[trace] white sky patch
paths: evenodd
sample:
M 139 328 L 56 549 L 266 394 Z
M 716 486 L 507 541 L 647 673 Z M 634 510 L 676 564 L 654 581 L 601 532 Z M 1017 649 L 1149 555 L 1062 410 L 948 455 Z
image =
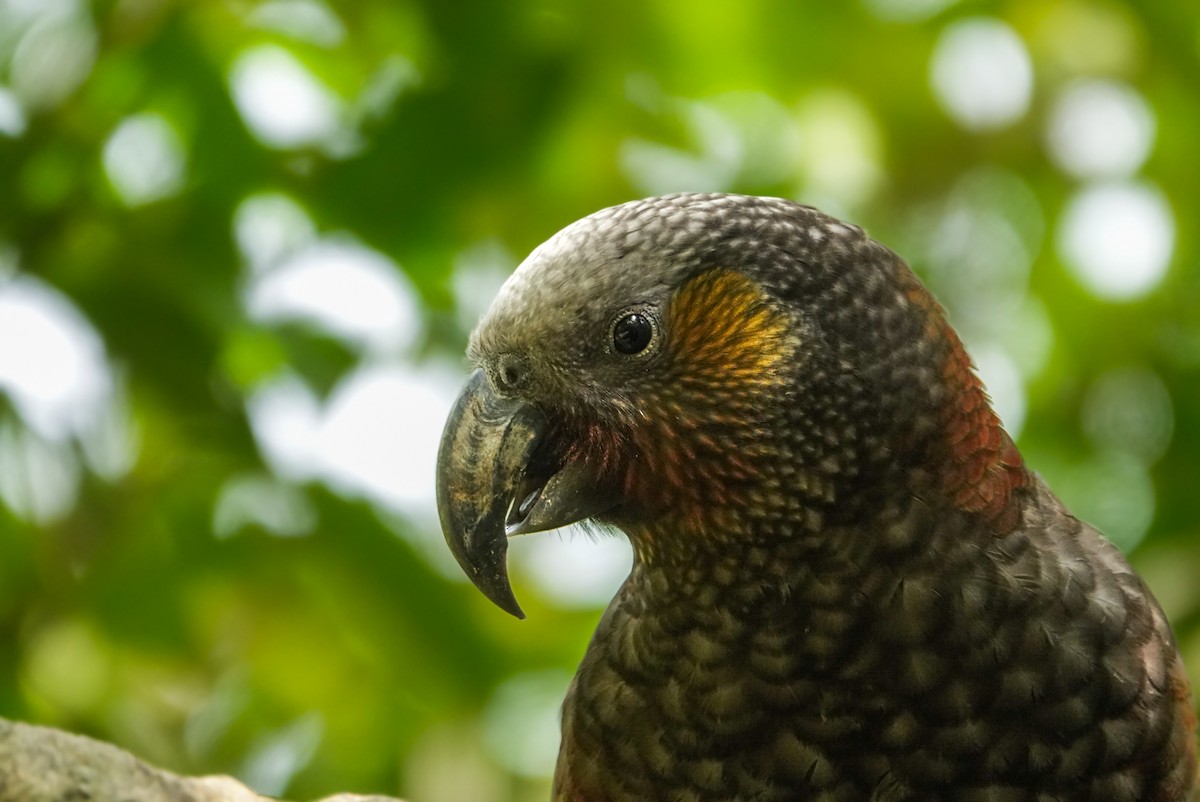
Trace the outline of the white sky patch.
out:
M 218 538 L 228 538 L 249 525 L 258 525 L 279 537 L 294 537 L 310 534 L 317 522 L 317 512 L 301 489 L 272 477 L 260 475 L 244 475 L 231 478 L 223 485 L 213 512 L 213 529 Z
M 716 191 L 730 188 L 734 183 L 767 184 L 794 178 L 803 149 L 803 135 L 800 122 L 792 112 L 766 93 L 745 91 L 729 92 L 701 100 L 685 100 L 665 95 L 653 80 L 642 76 L 634 76 L 626 83 L 629 99 L 669 126 L 683 128 L 685 141 L 681 147 L 631 137 L 622 144 L 619 157 L 624 174 L 646 195 L 677 191 Z
M 5 16 L 19 19 L 18 25 L 28 25 L 13 51 L 8 77 L 17 95 L 29 109 L 53 108 L 63 101 L 87 79 L 96 60 L 96 31 L 84 6 L 77 1 L 64 2 L 48 2 L 41 7 L 33 2 L 18 2 L 7 7 Z
M 247 21 L 251 27 L 282 34 L 296 40 L 310 43 L 327 48 L 332 48 L 342 43 L 346 36 L 345 26 L 334 12 L 325 4 L 316 0 L 269 0 L 254 7 L 247 16 Z
M 666 104 L 668 112 L 677 112 L 683 119 L 691 145 L 687 150 L 637 138 L 629 138 L 621 145 L 619 159 L 623 172 L 642 194 L 652 195 L 684 191 L 721 191 L 729 189 L 741 168 L 744 156 L 744 145 L 734 124 L 710 105 L 698 102 L 677 101 Z
M 0 282 L 0 389 L 10 397 L 23 420 L 40 435 L 50 440 L 61 441 L 84 431 L 94 422 L 110 399 L 113 388 L 102 341 L 91 326 L 68 300 L 54 289 L 31 277 L 20 277 Z
M 1090 185 L 1079 192 L 1067 205 L 1058 231 L 1058 248 L 1060 255 L 1083 284 L 1096 296 L 1109 300 L 1121 301 L 1139 298 L 1154 290 L 1165 276 L 1174 251 L 1175 226 L 1171 208 L 1166 198 L 1156 187 L 1141 182 L 1111 182 Z
M 23 135 L 27 127 L 27 119 L 19 100 L 13 92 L 6 88 L 0 87 L 0 133 L 13 138 Z
M 67 443 L 47 440 L 9 420 L 0 420 L 0 498 L 18 517 L 44 526 L 61 518 L 73 507 L 78 495 L 80 480 L 79 464 Z
M 363 365 L 339 382 L 323 405 L 305 385 L 294 377 L 285 377 L 259 388 L 247 404 L 253 431 L 266 460 L 278 474 L 291 480 L 321 479 L 343 495 L 366 498 L 380 506 L 425 522 L 436 521 L 434 470 L 443 425 L 462 383 L 461 373 L 437 364 L 415 367 L 395 362 Z
M 253 275 L 245 291 L 244 302 L 252 318 L 264 322 L 308 321 L 355 347 L 377 353 L 393 353 L 411 346 L 420 332 L 422 326 L 416 292 L 398 266 L 384 256 L 346 237 L 323 239 L 304 247 L 273 269 Z
M 103 163 L 107 176 L 117 194 L 127 206 L 136 206 L 148 203 L 176 194 L 183 186 L 185 177 L 186 155 L 184 146 L 174 127 L 159 114 L 144 113 L 129 117 L 121 122 L 103 146 Z
M 1051 157 L 1062 170 L 1078 178 L 1114 178 L 1128 176 L 1138 171 L 1148 158 L 1154 143 L 1156 126 L 1153 112 L 1142 96 L 1133 88 L 1121 82 L 1100 80 L 1086 80 L 1069 85 L 1054 102 L 1047 131 L 1047 145 Z
M 123 379 L 118 370 L 114 375 L 114 391 L 99 408 L 96 415 L 79 434 L 79 443 L 84 463 L 94 474 L 108 481 L 115 481 L 126 475 L 133 467 L 136 462 L 141 446 L 141 431 L 132 413 L 125 390 Z
M 332 483 L 363 493 L 389 507 L 427 517 L 434 508 L 436 459 L 442 428 L 462 382 L 455 372 L 427 368 L 422 370 L 396 365 L 365 366 L 349 376 L 335 390 L 327 405 L 317 445 Z
M 504 282 L 516 267 L 518 260 L 498 241 L 491 240 L 478 243 L 460 252 L 454 261 L 451 285 L 455 300 L 455 307 L 460 325 L 466 331 L 473 330 L 490 306 Z
M 731 127 L 738 140 L 738 147 L 728 151 L 731 156 L 736 154 L 737 177 L 739 182 L 755 185 L 785 181 L 794 177 L 801 154 L 804 134 L 792 110 L 779 103 L 776 99 L 764 92 L 739 91 L 724 93 L 704 102 Z
M 612 534 L 593 536 L 573 526 L 554 533 L 537 533 L 510 539 L 510 561 L 517 571 L 531 578 L 545 596 L 566 607 L 583 608 L 602 607 L 610 601 L 630 571 L 632 564 L 632 549 L 624 535 Z
M 307 713 L 290 723 L 258 738 L 252 743 L 238 776 L 247 785 L 259 793 L 273 797 L 282 795 L 287 789 L 293 778 L 311 762 L 323 738 L 324 726 L 322 715 L 314 711 Z
M 631 138 L 622 143 L 619 154 L 619 161 L 627 179 L 639 189 L 639 194 L 650 195 L 678 192 L 725 191 L 731 185 L 735 172 L 728 167 L 701 156 L 662 144 L 639 139 Z
M 234 236 L 241 254 L 254 272 L 263 272 L 316 240 L 316 227 L 309 215 L 294 199 L 282 193 L 271 192 L 249 196 L 238 205 L 234 217 Z
M 998 19 L 977 17 L 957 21 L 944 29 L 934 49 L 930 67 L 930 80 L 936 98 L 949 115 L 965 128 L 980 131 L 1002 128 L 1015 122 L 1026 113 L 1030 105 L 1033 87 L 1033 69 L 1029 54 L 1022 40 L 1012 28 Z
M 276 474 L 290 480 L 303 481 L 319 476 L 322 468 L 321 459 L 317 449 L 317 438 L 321 420 L 320 400 L 297 376 L 283 376 L 264 384 L 256 389 L 247 400 L 248 414 L 254 435 L 263 456 Z
M 30 276 L 5 277 L 0 269 L 0 393 L 8 397 L 20 420 L 0 420 L 0 497 L 19 517 L 45 525 L 69 513 L 78 495 L 83 463 L 103 479 L 116 480 L 126 474 L 137 460 L 138 438 L 120 383 L 110 368 L 100 336 L 61 293 Z
M 289 51 L 275 45 L 261 45 L 243 52 L 232 65 L 229 78 L 236 107 L 253 134 L 264 144 L 272 148 L 287 149 L 330 144 L 339 137 L 343 115 L 341 100 L 324 85 Z
M 489 754 L 500 765 L 521 776 L 539 778 L 552 776 L 560 744 L 560 715 L 562 700 L 570 681 L 570 675 L 561 671 L 540 671 L 516 675 L 499 686 L 483 715 L 483 739 Z
M 31 22 L 16 45 L 9 68 L 9 77 L 13 90 L 27 108 L 42 109 L 56 106 L 77 89 L 90 75 L 97 54 L 97 34 L 86 10 L 77 2 L 49 2 L 39 9 L 36 3 L 10 3 L 9 13 Z
M 138 437 L 120 385 L 109 366 L 102 341 L 90 324 L 64 296 L 35 278 L 17 275 L 6 278 L 0 269 L 0 392 L 9 398 L 23 426 L 12 420 L 0 420 L 0 498 L 19 516 L 39 524 L 51 523 L 69 512 L 77 499 L 81 475 L 81 458 L 100 477 L 113 481 L 127 473 L 137 459 Z

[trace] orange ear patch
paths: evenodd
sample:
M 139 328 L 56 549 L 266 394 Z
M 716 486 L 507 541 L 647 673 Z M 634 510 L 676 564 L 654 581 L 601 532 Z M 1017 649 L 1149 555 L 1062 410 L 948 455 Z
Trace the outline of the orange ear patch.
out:
M 776 368 L 788 355 L 789 322 L 781 312 L 770 305 L 763 290 L 750 278 L 731 270 L 717 269 L 702 274 L 693 279 L 680 290 L 671 307 L 667 329 L 669 338 L 668 347 L 675 355 L 681 379 L 698 378 L 709 384 L 729 386 L 774 383 L 779 380 Z
M 610 433 L 606 446 L 622 456 L 609 463 L 621 466 L 620 481 L 624 493 L 647 509 L 672 509 L 695 532 L 715 526 L 723 505 L 743 502 L 748 480 L 760 473 L 763 444 L 759 438 L 764 416 L 774 405 L 767 396 L 787 380 L 784 369 L 794 350 L 792 325 L 784 312 L 772 304 L 764 292 L 753 280 L 730 270 L 718 269 L 696 276 L 677 292 L 667 313 L 662 372 L 624 428 L 622 449 Z

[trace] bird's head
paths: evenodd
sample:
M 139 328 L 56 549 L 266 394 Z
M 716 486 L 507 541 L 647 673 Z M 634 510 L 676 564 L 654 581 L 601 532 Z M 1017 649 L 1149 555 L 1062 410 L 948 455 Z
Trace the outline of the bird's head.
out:
M 472 581 L 499 606 L 520 617 L 505 570 L 506 537 L 592 519 L 625 529 L 641 558 L 744 539 L 821 537 L 822 529 L 863 519 L 896 488 L 1003 523 L 1010 495 L 1025 474 L 1013 446 L 1000 428 L 956 336 L 938 306 L 900 259 L 854 227 L 788 201 L 733 195 L 677 195 L 638 201 L 604 210 L 568 226 L 532 253 L 506 283 L 471 338 L 469 355 L 477 367 L 449 417 L 439 454 L 438 505 L 447 542 Z

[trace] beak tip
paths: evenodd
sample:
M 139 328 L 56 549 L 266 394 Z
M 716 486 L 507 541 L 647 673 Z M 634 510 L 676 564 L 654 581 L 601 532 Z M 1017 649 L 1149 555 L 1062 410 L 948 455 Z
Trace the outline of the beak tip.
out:
M 502 610 L 520 620 L 525 620 L 526 616 L 519 604 L 506 577 L 502 575 L 497 581 L 491 582 L 476 581 L 476 585 L 490 601 Z
M 452 552 L 470 582 L 490 601 L 504 611 L 523 621 L 526 617 L 516 598 L 507 573 L 506 547 L 508 541 L 501 535 L 500 542 L 490 547 L 479 548 L 476 541 L 470 537 L 457 538 L 446 537 Z M 495 527 L 485 527 L 489 531 Z
M 493 522 L 485 522 L 465 531 L 471 533 L 461 539 L 447 538 L 453 554 L 471 583 L 490 601 L 501 609 L 521 620 L 526 618 L 515 596 L 507 570 L 507 538 L 502 535 L 503 530 Z M 497 533 L 501 533 L 497 542 L 492 542 Z

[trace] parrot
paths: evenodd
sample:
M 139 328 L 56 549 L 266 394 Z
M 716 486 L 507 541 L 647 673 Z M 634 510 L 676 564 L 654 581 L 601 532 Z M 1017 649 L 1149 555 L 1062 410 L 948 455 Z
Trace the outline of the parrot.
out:
M 469 339 L 470 376 L 450 411 L 439 448 L 436 480 L 439 517 L 448 546 L 471 582 L 501 609 L 523 619 L 507 572 L 507 538 L 577 523 L 625 534 L 633 551 L 632 569 L 602 616 L 566 694 L 552 794 L 554 802 L 917 802 L 1179 802 L 1192 799 L 1197 774 L 1194 706 L 1175 638 L 1159 603 L 1115 546 L 1071 513 L 1024 460 L 1003 426 L 947 314 L 902 258 L 857 227 L 790 200 L 731 194 L 676 194 L 614 205 L 569 225 L 534 250 L 505 282 Z

